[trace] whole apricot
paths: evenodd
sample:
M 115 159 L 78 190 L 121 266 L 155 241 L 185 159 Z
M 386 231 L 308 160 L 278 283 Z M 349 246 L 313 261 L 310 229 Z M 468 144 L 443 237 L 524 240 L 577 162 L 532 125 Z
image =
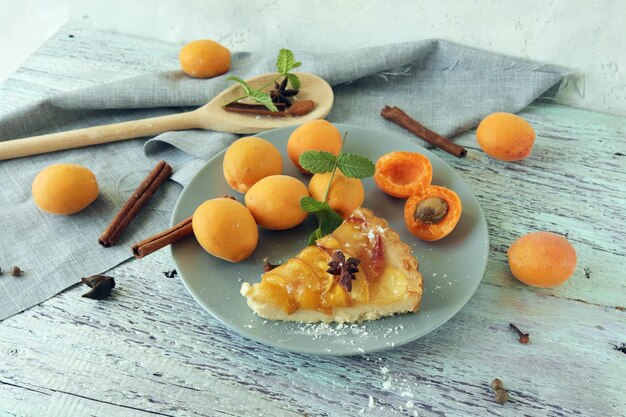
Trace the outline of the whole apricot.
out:
M 32 185 L 32 193 L 35 204 L 43 211 L 53 214 L 62 215 L 69 215 L 81 211 L 93 202 L 99 194 L 99 188 L 95 175 L 88 169 L 78 164 L 56 164 L 45 168 L 36 175 Z
M 260 138 L 254 137 L 245 137 L 236 141 L 230 145 L 225 154 L 223 164 L 223 170 L 224 176 L 228 184 L 235 190 L 244 193 L 248 191 L 250 187 L 263 178 L 272 175 L 278 175 L 282 173 L 282 159 L 279 150 L 270 142 Z
M 303 172 L 308 172 L 300 166 L 299 161 L 300 155 L 305 152 L 313 150 L 330 152 L 335 155 L 339 154 L 342 143 L 341 135 L 338 129 L 326 120 L 313 120 L 303 124 L 293 131 L 289 138 L 287 145 L 287 150 L 289 158 L 296 167 Z
M 212 255 L 231 262 L 239 262 L 249 257 L 256 248 L 258 241 L 258 229 L 253 217 L 247 208 L 235 200 L 228 198 L 216 198 L 204 202 L 195 211 L 192 218 L 192 225 L 194 234 L 201 247 Z
M 347 178 L 341 171 L 337 170 L 333 178 L 328 194 L 327 200 L 331 208 L 338 212 L 344 219 L 350 216 L 355 209 L 361 206 L 364 200 L 364 188 L 360 179 L 351 178 Z M 308 190 L 311 197 L 319 201 L 323 201 L 330 181 L 331 173 L 327 172 L 328 173 L 316 174 L 310 179 Z
M 510 247 L 507 252 L 510 268 L 515 278 L 528 285 L 538 287 L 553 287 L 566 281 L 574 272 L 577 261 L 577 256 L 575 250 L 565 237 L 551 232 L 539 231 L 524 235 L 515 241 Z
M 491 114 L 484 118 L 480 123 L 476 132 L 476 136 L 478 143 L 485 153 L 496 159 L 506 161 L 516 161 L 527 157 L 531 152 L 535 139 L 535 133 L 531 125 L 524 119 L 516 115 L 509 113 L 500 112 Z
M 289 229 L 298 225 L 306 218 L 307 213 L 300 208 L 300 199 L 305 196 L 309 195 L 306 186 L 299 180 L 293 177 L 282 175 L 274 175 L 263 178 L 251 187 L 245 195 L 245 203 L 258 225 L 268 229 L 279 230 Z
M 209 78 L 223 74 L 229 70 L 231 59 L 231 54 L 229 50 L 220 44 L 214 41 L 213 40 L 196 40 L 188 43 L 180 50 L 179 59 L 183 71 L 190 76 L 196 78 Z

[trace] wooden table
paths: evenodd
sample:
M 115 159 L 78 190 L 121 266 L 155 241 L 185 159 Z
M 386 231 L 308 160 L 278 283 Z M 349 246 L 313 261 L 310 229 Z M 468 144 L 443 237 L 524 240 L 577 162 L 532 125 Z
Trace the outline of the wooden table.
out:
M 490 231 L 491 251 L 486 274 L 477 292 L 461 312 L 438 330 L 411 344 L 378 354 L 337 358 L 292 354 L 251 342 L 223 327 L 194 302 L 178 279 L 163 276 L 174 265 L 167 251 L 113 269 L 118 285 L 113 298 L 100 302 L 80 298 L 86 287 L 78 286 L 0 323 L 0 416 L 150 416 L 355 416 L 442 415 L 467 416 L 489 415 L 510 416 L 626 416 L 626 354 L 615 348 L 626 342 L 625 220 L 626 216 L 626 118 L 548 104 L 534 104 L 520 114 L 534 126 L 538 137 L 531 156 L 520 163 L 503 163 L 489 158 L 477 148 L 473 131 L 458 140 L 471 151 L 463 160 L 438 152 L 470 185 L 485 211 Z M 176 67 L 176 61 L 160 42 L 66 27 L 31 57 L 19 71 L 0 87 L 0 111 L 7 111 L 44 95 L 136 74 L 153 67 Z M 578 252 L 578 266 L 572 279 L 554 289 L 532 289 L 514 280 L 507 266 L 506 249 L 517 236 L 539 229 L 565 233 Z M 498 376 L 511 394 L 506 405 L 495 404 L 490 382 Z M 531 343 L 523 346 L 508 326 L 512 321 L 531 334 Z

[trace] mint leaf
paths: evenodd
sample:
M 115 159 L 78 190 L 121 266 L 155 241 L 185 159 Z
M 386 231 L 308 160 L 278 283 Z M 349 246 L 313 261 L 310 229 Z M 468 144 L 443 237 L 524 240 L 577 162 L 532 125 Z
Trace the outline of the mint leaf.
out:
M 226 79 L 229 80 L 234 81 L 240 84 L 242 87 L 246 96 L 250 96 L 251 91 L 252 93 L 252 88 L 242 79 L 238 77 L 234 76 L 231 76 Z
M 323 173 L 332 171 L 337 160 L 336 156 L 328 152 L 322 151 L 306 151 L 300 155 L 299 162 L 302 168 L 312 173 Z
M 375 166 L 373 162 L 366 158 L 359 155 L 348 153 L 341 153 L 338 158 L 338 167 L 345 176 L 351 178 L 366 178 L 374 175 L 375 171 Z
M 301 66 L 301 62 L 297 62 L 292 51 L 283 48 L 279 52 L 277 60 L 277 71 L 282 75 L 286 76 L 288 72 L 297 67 Z
M 308 239 L 307 244 L 309 246 L 315 245 L 316 241 L 317 240 L 323 237 L 322 232 L 320 228 L 317 228 L 310 236 Z
M 325 209 L 329 209 L 331 207 L 327 203 L 321 202 L 310 197 L 302 197 L 300 200 L 300 207 L 306 212 L 311 213 L 315 213 Z
M 278 111 L 269 94 L 262 92 L 258 90 L 253 90 L 249 92 L 248 97 L 263 105 L 267 108 L 272 111 Z
M 323 235 L 326 235 L 331 233 L 343 223 L 343 218 L 336 212 L 330 208 L 322 210 L 316 213 L 319 219 L 320 228 Z
M 289 82 L 291 85 L 292 89 L 299 90 L 301 83 L 298 77 L 294 74 L 286 74 L 285 76 L 288 78 Z

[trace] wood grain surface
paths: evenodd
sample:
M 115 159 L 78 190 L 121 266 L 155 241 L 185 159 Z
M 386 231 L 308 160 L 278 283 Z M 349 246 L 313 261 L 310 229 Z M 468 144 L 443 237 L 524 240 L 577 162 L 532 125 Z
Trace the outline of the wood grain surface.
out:
M 463 176 L 481 203 L 489 225 L 491 252 L 485 278 L 473 298 L 455 317 L 432 334 L 400 348 L 377 354 L 338 358 L 292 354 L 251 342 L 222 326 L 195 303 L 178 278 L 168 278 L 162 273 L 174 267 L 168 250 L 137 261 L 128 262 L 110 271 L 118 284 L 111 299 L 98 302 L 80 297 L 87 289 L 80 284 L 31 309 L 0 322 L 0 417 L 11 416 L 412 416 L 625 416 L 626 408 L 626 355 L 613 347 L 626 342 L 626 244 L 624 234 L 626 214 L 626 119 L 572 108 L 537 103 L 520 114 L 536 128 L 537 140 L 530 158 L 514 164 L 491 160 L 477 148 L 473 131 L 457 139 L 469 149 L 468 157 L 460 160 L 442 152 L 437 153 Z M 135 75 L 143 71 L 176 67 L 177 60 L 161 42 L 67 26 L 30 58 L 18 72 L 0 86 L 0 110 L 4 113 L 48 94 Z M 574 277 L 555 289 L 536 289 L 522 285 L 509 274 L 505 249 L 520 235 L 540 229 L 566 234 L 577 250 L 579 262 Z M 511 395 L 509 404 L 495 404 L 490 382 L 498 376 Z M 507 325 L 512 321 L 531 334 L 531 343 L 522 346 Z

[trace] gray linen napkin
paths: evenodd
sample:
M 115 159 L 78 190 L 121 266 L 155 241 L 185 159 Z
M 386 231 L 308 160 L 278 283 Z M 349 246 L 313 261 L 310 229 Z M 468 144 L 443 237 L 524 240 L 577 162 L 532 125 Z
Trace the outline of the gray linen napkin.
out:
M 0 320 L 41 302 L 79 281 L 81 277 L 103 272 L 131 257 L 129 248 L 131 244 L 166 228 L 178 194 L 205 162 L 236 139 L 236 135 L 204 131 L 168 132 L 151 139 L 140 139 L 0 162 L 0 266 L 5 270 L 12 265 L 18 265 L 26 271 L 21 278 L 0 277 Z M 296 58 L 303 62 L 302 71 L 314 73 L 324 78 L 334 87 L 336 101 L 328 120 L 409 134 L 379 117 L 380 111 L 385 104 L 399 106 L 427 126 L 443 135 L 452 136 L 476 125 L 483 116 L 495 111 L 517 112 L 558 83 L 566 73 L 563 68 L 502 56 L 439 40 L 427 40 L 320 55 L 315 55 L 295 50 Z M 191 79 L 179 71 L 152 73 L 53 96 L 7 114 L 0 115 L 0 140 L 4 140 L 184 111 L 205 103 L 230 84 L 225 77 L 234 74 L 246 78 L 274 70 L 277 50 L 260 53 L 234 53 L 230 73 L 210 80 Z M 51 164 L 65 162 L 78 163 L 91 169 L 97 176 L 101 189 L 100 197 L 84 211 L 69 217 L 48 215 L 39 211 L 33 202 L 30 193 L 32 181 L 37 172 Z M 97 239 L 138 183 L 161 158 L 167 160 L 174 168 L 173 180 L 159 191 L 114 247 L 105 249 L 98 245 Z M 178 54 L 178 46 L 171 45 L 172 56 Z

